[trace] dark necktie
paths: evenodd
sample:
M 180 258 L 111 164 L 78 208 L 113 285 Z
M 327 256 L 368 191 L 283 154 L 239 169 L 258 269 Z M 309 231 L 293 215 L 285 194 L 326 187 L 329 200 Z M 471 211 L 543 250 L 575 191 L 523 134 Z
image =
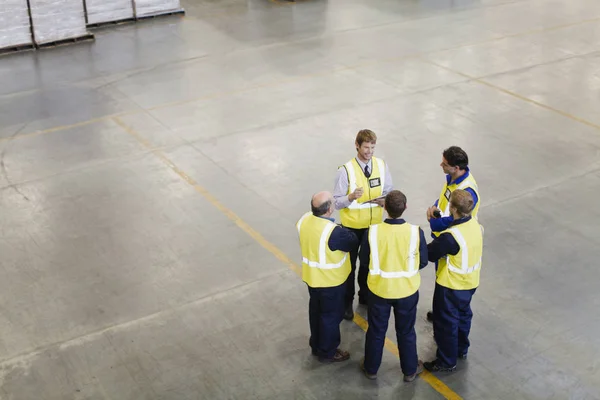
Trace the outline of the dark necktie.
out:
M 369 169 L 368 165 L 365 165 L 364 172 L 366 177 L 369 178 L 371 174 L 369 170 Z

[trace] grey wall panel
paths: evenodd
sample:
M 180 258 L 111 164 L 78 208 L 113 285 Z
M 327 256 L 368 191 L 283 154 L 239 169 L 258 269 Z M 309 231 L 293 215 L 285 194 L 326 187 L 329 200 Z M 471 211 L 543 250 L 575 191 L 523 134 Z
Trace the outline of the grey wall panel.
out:
M 31 44 L 32 42 L 30 27 L 30 23 L 27 4 L 26 0 L 0 0 L 0 48 L 12 47 Z
M 181 10 L 181 4 L 179 0 L 135 0 L 137 17 L 141 17 L 160 14 L 162 13 Z
M 36 43 L 40 44 L 84 36 L 88 34 L 86 27 L 83 4 L 82 0 L 30 0 L 31 10 Z
M 133 17 L 133 9 L 132 0 L 86 0 L 86 5 L 88 17 L 88 24 L 92 24 L 129 19 Z

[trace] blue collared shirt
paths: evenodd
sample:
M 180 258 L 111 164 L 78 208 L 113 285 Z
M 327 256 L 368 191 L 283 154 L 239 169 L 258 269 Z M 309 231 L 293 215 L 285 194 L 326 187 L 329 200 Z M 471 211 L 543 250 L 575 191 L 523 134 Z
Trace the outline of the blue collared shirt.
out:
M 338 225 L 332 231 L 328 242 L 328 246 L 331 251 L 335 251 L 340 250 L 340 251 L 349 252 L 353 251 L 357 248 L 358 244 L 358 238 L 353 232 L 346 228 L 342 227 Z M 322 216 L 319 216 L 319 218 L 323 218 L 335 223 L 335 219 Z
M 448 255 L 456 255 L 460 251 L 460 247 L 451 233 L 442 233 L 441 235 L 434 239 L 431 243 L 427 245 L 429 261 L 436 262 L 440 259 Z M 471 220 L 471 215 L 451 222 L 450 226 L 456 226 Z
M 363 235 L 360 251 L 360 265 L 369 265 L 370 261 L 370 248 L 368 240 L 369 232 L 369 228 Z M 420 255 L 420 260 L 419 269 L 423 269 L 428 263 L 427 245 L 424 234 L 423 230 L 419 227 L 420 241 L 419 251 Z M 395 219 L 387 218 L 383 223 L 392 224 L 404 224 L 406 221 L 403 219 Z
M 453 216 L 446 216 L 448 217 L 436 218 L 431 218 L 429 222 L 430 222 L 430 228 L 432 232 L 441 232 L 445 230 L 449 227 L 453 220 Z M 451 180 L 451 176 L 446 174 L 447 185 L 452 183 L 457 185 L 463 182 L 470 174 L 470 170 L 467 166 L 466 173 L 457 179 L 453 183 Z M 472 188 L 464 189 L 471 194 L 473 198 L 474 202 L 473 208 L 477 205 L 478 200 L 478 196 Z M 437 208 L 439 199 L 437 199 L 434 204 Z

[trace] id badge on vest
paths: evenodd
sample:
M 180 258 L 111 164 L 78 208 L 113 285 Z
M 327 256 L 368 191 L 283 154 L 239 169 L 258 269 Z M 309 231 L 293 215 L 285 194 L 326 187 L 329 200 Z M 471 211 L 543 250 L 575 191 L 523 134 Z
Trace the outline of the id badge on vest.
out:
M 381 186 L 381 182 L 380 178 L 371 178 L 373 179 L 369 179 L 369 184 L 370 188 L 373 188 Z
M 450 201 L 451 191 L 447 188 L 445 193 L 444 195 L 447 200 Z

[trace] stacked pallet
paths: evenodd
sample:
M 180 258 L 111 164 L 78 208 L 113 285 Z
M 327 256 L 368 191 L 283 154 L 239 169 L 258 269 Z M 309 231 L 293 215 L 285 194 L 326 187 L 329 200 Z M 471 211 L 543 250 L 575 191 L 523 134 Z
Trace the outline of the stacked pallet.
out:
M 0 0 L 2 4 L 0 7 L 0 49 L 7 48 L 19 48 L 33 45 L 31 34 L 28 6 L 26 0 Z
M 179 0 L 135 0 L 136 13 L 136 17 L 140 18 L 164 14 L 181 10 L 181 5 Z
M 80 0 L 30 0 L 31 13 L 33 24 L 34 37 L 36 44 L 41 45 L 56 42 L 81 38 L 89 36 L 86 26 L 83 4 Z
M 88 26 L 95 26 L 124 21 L 143 19 L 168 14 L 183 13 L 180 0 L 84 0 L 87 8 Z
M 86 29 L 91 26 L 130 20 L 132 21 L 167 14 L 183 13 L 179 0 L 0 0 L 0 53 L 9 50 L 17 50 L 27 47 L 44 47 L 67 42 L 94 38 L 92 34 Z
M 134 18 L 133 4 L 132 0 L 86 0 L 87 18 L 88 25 L 102 24 L 102 23 L 122 21 Z

